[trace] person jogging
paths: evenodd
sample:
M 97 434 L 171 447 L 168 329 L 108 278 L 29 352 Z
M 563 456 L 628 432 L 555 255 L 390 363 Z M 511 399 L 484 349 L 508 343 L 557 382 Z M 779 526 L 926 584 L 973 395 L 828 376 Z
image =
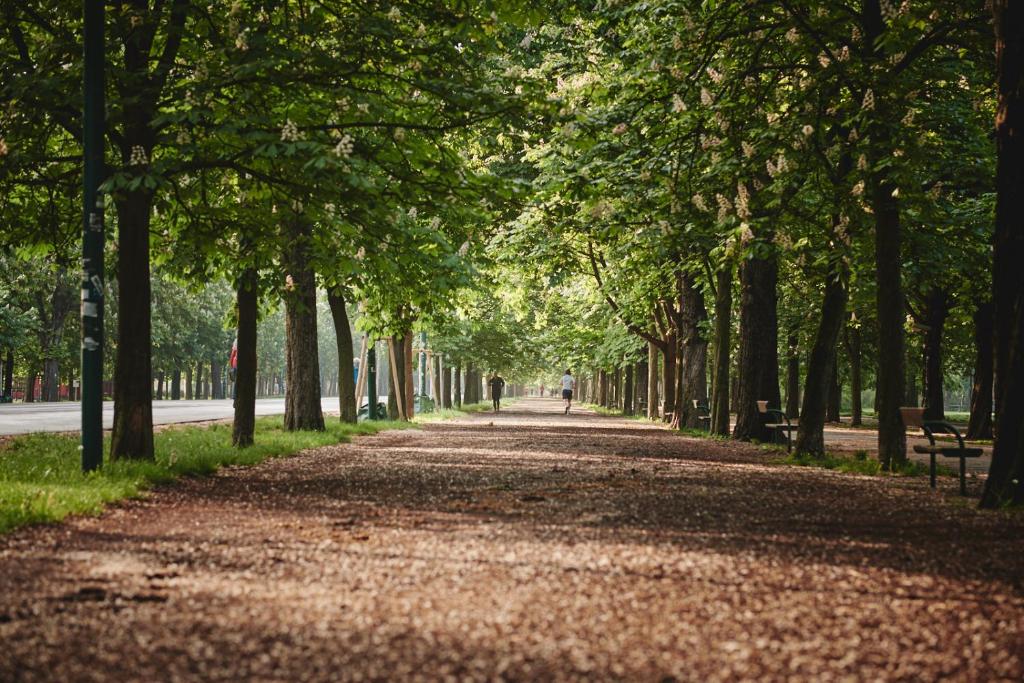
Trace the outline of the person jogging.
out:
M 496 413 L 500 408 L 500 401 L 505 381 L 502 377 L 495 372 L 488 382 L 491 392 L 491 396 L 493 403 L 493 408 Z
M 571 373 L 571 369 L 566 369 L 564 374 L 561 379 L 562 389 L 562 397 L 565 402 L 565 414 L 569 413 L 572 404 L 573 394 L 576 382 Z

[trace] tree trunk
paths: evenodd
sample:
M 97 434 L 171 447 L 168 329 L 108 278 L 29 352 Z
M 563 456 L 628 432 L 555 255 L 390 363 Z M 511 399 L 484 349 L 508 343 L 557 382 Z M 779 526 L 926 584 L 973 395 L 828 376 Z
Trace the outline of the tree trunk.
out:
M 251 446 L 254 442 L 256 389 L 257 383 L 257 353 L 258 281 L 257 270 L 249 268 L 244 271 L 237 286 L 236 297 L 238 319 L 236 369 L 234 393 L 234 418 L 232 436 L 233 445 L 240 448 Z
M 198 361 L 196 364 L 196 368 L 194 377 L 195 381 L 195 390 L 194 395 L 195 399 L 200 400 L 205 399 L 204 390 L 204 377 L 203 373 L 204 369 L 204 365 L 202 361 Z
M 210 359 L 211 377 L 211 395 L 213 399 L 223 399 L 224 397 L 222 389 L 223 388 L 222 377 L 222 368 L 220 363 L 215 359 Z
M 901 277 L 902 249 L 902 230 L 898 203 L 894 194 L 897 188 L 889 175 L 888 161 L 892 144 L 891 122 L 900 118 L 886 115 L 887 102 L 876 92 L 877 116 L 868 131 L 873 143 L 871 166 L 875 169 L 870 178 L 872 207 L 874 216 L 875 238 L 876 310 L 878 329 L 877 359 L 878 379 L 876 388 L 878 401 L 878 457 L 884 469 L 890 470 L 906 461 L 905 429 L 899 410 L 904 393 L 904 326 L 906 311 Z M 872 45 L 880 36 L 881 29 L 874 22 L 865 39 Z M 873 17 L 873 21 L 880 21 L 880 17 Z
M 432 374 L 433 378 L 432 387 L 432 396 L 436 409 L 439 410 L 443 407 L 442 370 L 442 361 L 440 356 L 433 356 L 428 364 L 432 367 Z
M 117 204 L 118 223 L 117 275 L 118 279 L 117 337 L 114 380 L 114 412 L 110 459 L 115 460 L 123 458 L 152 460 L 154 456 L 152 414 L 151 333 L 151 284 L 149 266 L 150 217 L 152 212 L 152 195 L 145 191 L 128 192 Z M 143 140 L 150 132 L 139 135 Z M 147 156 L 152 145 L 146 145 Z
M 648 342 L 648 377 L 647 384 L 648 394 L 647 417 L 652 420 L 657 420 L 659 416 L 658 371 L 658 349 L 652 342 Z
M 662 350 L 663 361 L 662 368 L 662 376 L 663 406 L 662 420 L 669 423 L 673 418 L 675 408 L 676 386 L 677 380 L 676 376 L 677 340 L 675 333 L 670 333 L 665 336 L 665 344 Z
M 862 401 L 861 397 L 863 388 L 862 378 L 861 333 L 859 324 L 854 324 L 847 327 L 847 344 L 849 356 L 851 383 L 851 426 L 862 426 Z
M 13 398 L 13 384 L 14 362 L 13 350 L 7 350 L 4 365 L 4 374 L 3 397 L 9 403 Z
M 795 330 L 791 329 L 788 335 L 787 344 L 787 359 L 786 400 L 785 411 L 788 416 L 795 416 L 799 414 L 799 402 L 800 378 L 798 336 Z
M 731 266 L 726 266 L 719 269 L 716 274 L 714 369 L 713 395 L 710 408 L 712 413 L 710 429 L 713 434 L 727 436 L 730 430 L 729 394 L 730 382 L 731 319 L 732 307 L 732 283 L 733 279 Z
M 355 384 L 353 360 L 354 356 L 354 348 L 345 300 L 338 290 L 328 291 L 328 301 L 334 324 L 338 357 L 338 389 L 340 416 L 341 422 L 356 424 L 358 408 L 356 403 L 355 392 Z
M 841 408 L 842 386 L 839 377 L 839 370 L 838 355 L 834 353 L 834 359 L 831 376 L 828 401 L 826 413 L 826 422 L 837 424 L 841 422 Z
M 193 386 L 192 382 L 193 374 L 193 370 L 191 364 L 187 364 L 185 371 L 185 400 L 193 400 Z
M 634 395 L 633 391 L 634 387 L 634 367 L 631 362 L 625 369 L 624 389 L 623 396 L 622 409 L 625 414 L 630 416 L 634 414 Z
M 406 332 L 404 339 L 404 365 L 405 383 L 403 389 L 403 393 L 405 400 L 405 410 L 406 418 L 410 420 L 415 416 L 415 401 L 414 397 L 417 389 L 414 384 L 413 375 L 413 332 L 410 330 Z
M 925 419 L 944 420 L 944 394 L 942 360 L 942 342 L 945 324 L 950 308 L 950 299 L 946 291 L 938 287 L 932 287 L 929 292 L 925 306 L 925 322 L 926 326 L 924 354 L 925 358 L 924 391 Z
M 617 410 L 621 409 L 622 405 L 621 396 L 621 391 L 622 373 L 620 368 L 616 367 L 612 374 L 612 390 L 611 407 Z
M 830 259 L 830 265 L 827 273 L 821 315 L 814 343 L 808 361 L 803 400 L 795 445 L 797 453 L 805 453 L 818 457 L 824 456 L 825 452 L 823 432 L 830 392 L 837 359 L 836 354 L 839 336 L 845 317 L 845 311 L 848 295 L 845 281 L 847 276 L 846 268 L 838 258 Z
M 608 390 L 607 373 L 603 370 L 599 370 L 599 377 L 598 405 L 602 407 L 607 407 Z
M 389 415 L 390 419 L 407 420 L 411 417 L 407 410 L 408 403 L 406 399 L 407 387 L 405 374 L 406 360 L 405 335 L 393 335 L 388 338 L 389 356 L 389 364 L 391 384 L 389 392 Z
M 992 414 L 993 402 L 993 304 L 989 301 L 978 305 L 973 315 L 975 348 L 974 379 L 972 387 L 970 419 L 966 435 L 967 439 L 991 439 L 993 434 Z
M 452 381 L 452 385 L 454 406 L 457 408 L 461 408 L 463 403 L 462 390 L 462 369 L 461 364 L 454 366 Z
M 648 360 L 644 358 L 636 364 L 635 377 L 636 388 L 634 396 L 635 406 L 635 413 L 641 415 L 646 415 L 646 405 L 641 410 L 641 404 L 648 394 L 648 388 L 647 384 L 649 380 Z
M 155 398 L 162 401 L 164 397 L 165 379 L 165 372 L 160 372 L 157 377 L 157 382 Z
M 445 366 L 442 372 L 442 405 L 443 409 L 452 409 L 453 405 L 452 400 L 452 368 Z
M 181 400 L 181 369 L 175 368 L 172 373 L 170 392 L 170 400 Z
M 766 258 L 753 258 L 746 261 L 740 269 L 741 294 L 740 313 L 739 393 L 737 409 L 737 421 L 733 434 L 734 438 L 745 440 L 758 439 L 764 441 L 770 440 L 774 435 L 763 427 L 764 421 L 757 407 L 757 401 L 767 401 L 771 407 L 781 407 L 781 399 L 779 387 L 777 308 L 777 259 L 773 254 Z
M 290 242 L 286 253 L 285 268 L 290 280 L 284 295 L 286 314 L 286 374 L 284 427 L 287 431 L 304 430 L 322 431 L 325 427 L 321 405 L 320 377 L 318 354 L 315 275 L 309 260 L 310 236 L 308 226 L 302 218 L 297 216 L 289 227 Z
M 982 507 L 995 507 L 1005 504 L 1024 505 L 1024 356 L 1024 270 L 1020 267 L 1024 259 L 1024 4 L 1007 0 L 994 0 L 998 88 L 998 100 L 996 120 L 997 164 L 997 190 L 993 290 L 995 322 L 995 377 L 996 437 L 991 466 L 982 499 Z
M 26 386 L 24 402 L 27 403 L 32 403 L 36 402 L 35 397 L 38 374 L 34 372 L 30 372 L 26 379 Z
M 679 276 L 680 302 L 680 317 L 682 341 L 682 356 L 680 366 L 680 397 L 676 407 L 677 423 L 678 428 L 697 428 L 701 426 L 698 413 L 693 404 L 694 400 L 705 405 L 707 401 L 707 341 L 701 333 L 708 317 L 703 295 L 699 290 L 692 275 L 684 273 Z

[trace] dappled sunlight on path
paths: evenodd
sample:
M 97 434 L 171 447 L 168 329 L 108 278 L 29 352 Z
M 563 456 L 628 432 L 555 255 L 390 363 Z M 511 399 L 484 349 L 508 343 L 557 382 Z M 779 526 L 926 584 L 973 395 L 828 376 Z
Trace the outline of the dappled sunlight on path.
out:
M 983 513 L 962 505 L 952 483 L 934 494 L 923 478 L 876 478 L 776 465 L 772 454 L 744 444 L 687 438 L 647 423 L 605 417 L 577 408 L 566 417 L 557 399 L 526 399 L 504 410 L 377 436 L 199 480 L 187 481 L 94 518 L 19 532 L 0 539 L 0 680 L 113 678 L 311 680 L 421 678 L 609 679 L 890 678 L 1020 679 L 1024 640 L 1023 521 L 1019 516 Z

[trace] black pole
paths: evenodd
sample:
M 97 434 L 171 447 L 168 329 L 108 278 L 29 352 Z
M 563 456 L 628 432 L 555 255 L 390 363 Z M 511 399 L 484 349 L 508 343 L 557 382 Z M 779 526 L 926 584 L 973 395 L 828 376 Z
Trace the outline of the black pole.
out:
M 82 468 L 84 472 L 96 471 L 103 463 L 102 402 L 103 349 L 104 339 L 103 312 L 103 285 L 104 219 L 102 202 L 98 192 L 104 173 L 103 143 L 105 110 L 104 95 L 104 0 L 84 0 L 84 97 L 83 136 L 84 178 L 83 275 L 81 305 L 82 360 Z
M 377 419 L 377 372 L 376 361 L 375 340 L 371 339 L 368 342 L 366 366 L 367 387 L 368 399 L 368 419 L 373 420 Z

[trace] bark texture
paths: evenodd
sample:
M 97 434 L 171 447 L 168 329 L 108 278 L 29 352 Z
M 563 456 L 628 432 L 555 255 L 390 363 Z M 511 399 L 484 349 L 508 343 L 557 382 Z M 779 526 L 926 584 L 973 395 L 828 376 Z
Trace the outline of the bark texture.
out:
M 740 269 L 741 294 L 740 311 L 739 393 L 737 409 L 737 421 L 733 434 L 735 439 L 746 440 L 757 439 L 767 441 L 774 435 L 763 427 L 764 422 L 757 408 L 757 401 L 766 400 L 771 407 L 780 407 L 781 401 L 779 386 L 777 305 L 777 263 L 775 255 L 748 259 Z
M 979 304 L 973 315 L 975 352 L 970 418 L 966 436 L 970 439 L 991 439 L 993 434 L 992 410 L 993 406 L 993 378 L 994 356 L 993 344 L 994 326 L 992 301 Z
M 347 313 L 345 300 L 340 291 L 334 290 L 328 293 L 328 301 L 331 312 L 336 334 L 336 343 L 339 361 L 338 372 L 338 387 L 340 418 L 341 422 L 352 423 L 357 423 L 357 408 L 355 394 L 355 385 L 353 361 L 354 353 L 354 347 Z
M 899 410 L 904 391 L 904 333 L 905 305 L 901 274 L 902 227 L 897 199 L 893 195 L 897 188 L 890 176 L 888 162 L 891 158 L 893 143 L 892 121 L 900 118 L 893 115 L 884 93 L 878 91 L 874 93 L 876 113 L 868 127 L 872 142 L 870 160 L 873 171 L 870 177 L 870 198 L 875 221 L 876 314 L 878 327 L 877 369 L 878 458 L 886 470 L 906 462 L 906 447 L 905 430 Z M 869 46 L 873 60 L 884 65 L 886 57 L 881 47 L 885 26 L 877 0 L 864 0 L 862 21 L 865 31 L 865 44 Z
M 800 371 L 798 337 L 796 331 L 791 329 L 787 338 L 786 394 L 785 413 L 790 416 L 795 416 L 799 414 L 800 404 L 799 400 L 800 384 Z
M 835 370 L 837 345 L 845 316 L 847 295 L 845 267 L 840 258 L 832 259 L 826 279 L 821 315 L 813 346 L 808 361 L 803 400 L 795 446 L 798 453 L 805 453 L 818 457 L 825 455 L 823 431 L 830 391 Z
M 732 296 L 733 275 L 731 267 L 723 267 L 716 274 L 714 345 L 714 371 L 713 394 L 711 402 L 711 433 L 727 437 L 730 431 L 730 400 L 729 391 L 730 387 Z
M 851 390 L 851 426 L 862 426 L 862 392 L 863 388 L 862 369 L 861 332 L 859 324 L 855 321 L 847 327 L 846 339 L 850 368 Z
M 320 400 L 321 396 L 317 330 L 315 275 L 309 259 L 310 229 L 301 216 L 295 216 L 288 227 L 289 244 L 286 256 L 286 272 L 290 278 L 284 295 L 286 314 L 286 375 L 284 428 L 289 431 L 302 430 L 322 431 L 325 427 Z
M 151 283 L 149 265 L 149 228 L 153 197 L 147 192 L 137 191 L 129 193 L 117 202 L 118 216 L 118 293 L 117 338 L 114 379 L 114 410 L 111 452 L 111 459 L 153 459 L 151 347 Z M 137 139 L 149 134 L 137 134 Z
M 1024 359 L 1024 255 L 1024 3 L 1008 0 L 994 0 L 992 4 L 995 21 L 998 91 L 996 138 L 998 153 L 996 223 L 994 245 L 995 365 L 996 435 L 991 468 L 982 499 L 982 506 L 995 507 L 1005 504 L 1024 505 Z
M 251 446 L 254 442 L 255 410 L 257 367 L 257 351 L 258 283 L 257 272 L 253 269 L 247 269 L 241 277 L 236 292 L 236 300 L 238 320 L 237 337 L 237 359 L 235 383 L 234 418 L 232 432 L 232 444 L 240 448 Z
M 707 341 L 703 334 L 703 328 L 708 318 L 703 295 L 697 285 L 695 278 L 689 273 L 683 273 L 679 278 L 680 302 L 679 324 L 682 344 L 680 395 L 676 410 L 678 428 L 700 428 L 699 414 L 692 404 L 696 401 L 705 405 L 707 401 Z

